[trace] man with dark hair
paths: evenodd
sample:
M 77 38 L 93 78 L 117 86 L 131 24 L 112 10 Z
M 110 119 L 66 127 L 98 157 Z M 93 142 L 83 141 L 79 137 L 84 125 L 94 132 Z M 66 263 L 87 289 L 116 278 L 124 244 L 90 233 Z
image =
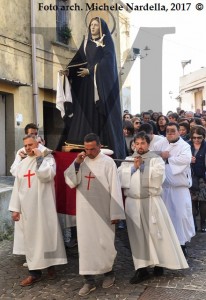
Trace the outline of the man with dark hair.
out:
M 99 136 L 93 133 L 91 133 L 87 135 L 84 137 L 84 143 L 95 142 L 96 142 L 96 145 L 101 146 L 101 144 Z
M 38 127 L 37 125 L 33 123 L 30 123 L 26 125 L 24 129 L 26 135 L 29 134 L 37 135 L 38 133 Z
M 84 141 L 85 150 L 78 154 L 75 160 L 64 173 L 66 182 L 70 188 L 77 187 L 76 200 L 76 209 L 77 231 L 79 255 L 79 271 L 81 275 L 84 275 L 85 283 L 79 292 L 79 296 L 86 296 L 92 291 L 96 289 L 94 275 L 99 274 L 104 274 L 105 278 L 102 285 L 103 288 L 108 288 L 114 284 L 115 278 L 113 271 L 114 260 L 116 256 L 116 252 L 114 244 L 115 232 L 115 224 L 121 219 L 125 219 L 120 182 L 118 177 L 116 165 L 112 159 L 100 151 L 101 146 L 99 138 L 96 134 L 92 133 L 85 136 Z M 90 232 L 90 238 L 87 237 Z
M 153 126 L 149 123 L 145 123 L 141 125 L 138 131 L 140 132 L 142 131 L 146 133 L 149 137 L 150 139 L 149 150 L 152 151 L 155 143 L 163 138 L 162 136 L 153 134 Z
M 195 230 L 192 212 L 191 198 L 189 188 L 191 185 L 191 174 L 190 165 L 192 156 L 190 146 L 187 142 L 180 138 L 179 127 L 178 123 L 169 123 L 166 128 L 166 137 L 156 143 L 153 150 L 159 152 L 165 163 L 166 178 L 163 184 L 163 193 L 162 197 L 168 210 L 170 216 L 172 220 L 174 226 L 181 246 L 185 256 L 187 256 L 187 252 L 185 243 L 189 241 L 195 234 Z
M 136 272 L 134 276 L 129 282 L 133 284 L 138 283 L 149 278 L 147 267 L 154 267 L 154 275 L 159 276 L 163 274 L 163 267 L 171 269 L 176 269 L 189 268 L 182 252 L 173 226 L 161 197 L 161 187 L 164 179 L 165 165 L 161 157 L 154 153 L 149 151 L 149 146 L 150 140 L 148 136 L 145 132 L 141 131 L 136 135 L 134 139 L 137 156 L 130 162 L 123 162 L 121 166 L 118 170 L 120 176 L 121 184 L 124 189 L 124 193 L 126 197 L 126 204 L 125 209 L 128 233 Z
M 152 119 L 151 121 L 151 115 L 149 111 L 147 112 L 143 112 L 142 115 L 142 123 L 145 124 L 149 123 L 152 127 L 153 129 L 153 133 L 156 134 L 157 134 L 157 128 L 155 123 Z
M 142 115 L 142 119 L 144 123 L 148 123 L 151 119 L 151 116 L 149 112 L 143 112 Z
M 168 116 L 169 122 L 178 123 L 179 117 L 180 116 L 176 113 L 170 113 Z

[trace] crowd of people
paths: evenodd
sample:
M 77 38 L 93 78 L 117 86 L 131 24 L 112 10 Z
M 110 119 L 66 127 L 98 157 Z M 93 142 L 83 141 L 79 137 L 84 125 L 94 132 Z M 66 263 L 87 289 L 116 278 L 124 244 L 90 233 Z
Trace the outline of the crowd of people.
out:
M 77 235 L 79 255 L 80 272 L 84 277 L 84 284 L 79 292 L 79 296 L 84 296 L 96 289 L 94 274 L 104 274 L 102 288 L 108 288 L 114 284 L 116 278 L 113 269 L 116 252 L 114 244 L 115 236 L 115 226 L 125 219 L 135 268 L 135 275 L 130 279 L 131 284 L 138 283 L 149 278 L 148 267 L 154 267 L 154 276 L 162 276 L 164 268 L 173 269 L 181 269 L 188 268 L 187 259 L 188 255 L 186 245 L 195 234 L 198 229 L 206 233 L 206 187 L 205 183 L 206 159 L 206 150 L 204 116 L 196 116 L 191 112 L 170 113 L 166 116 L 160 113 L 152 113 L 150 111 L 134 116 L 126 111 L 123 116 L 123 131 L 127 147 L 128 155 L 118 169 L 113 159 L 100 151 L 101 145 L 99 137 L 92 132 L 84 137 L 84 151 L 79 153 L 74 161 L 65 172 L 65 182 L 71 188 L 77 188 L 76 200 L 77 204 Z M 51 152 L 43 144 L 44 140 L 39 138 L 37 125 L 30 123 L 25 128 L 25 136 L 23 140 L 23 147 L 17 153 L 16 159 L 11 167 L 11 172 L 16 178 L 9 208 L 12 213 L 12 217 L 15 222 L 14 244 L 13 253 L 25 255 L 30 275 L 20 283 L 23 287 L 33 284 L 42 278 L 42 269 L 47 268 L 48 278 L 53 280 L 56 276 L 55 265 L 66 264 L 67 260 L 63 239 L 55 206 L 54 178 L 56 173 L 56 164 Z M 92 232 L 92 237 L 88 243 L 87 232 Z M 200 224 L 195 220 L 200 214 Z

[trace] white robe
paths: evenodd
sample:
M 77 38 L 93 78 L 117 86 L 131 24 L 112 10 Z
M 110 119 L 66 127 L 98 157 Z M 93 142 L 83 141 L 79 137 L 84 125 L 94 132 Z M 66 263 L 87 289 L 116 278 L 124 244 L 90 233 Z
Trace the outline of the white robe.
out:
M 163 192 L 162 197 L 167 208 L 172 221 L 176 231 L 180 244 L 183 245 L 190 240 L 195 234 L 195 230 L 193 217 L 192 212 L 192 204 L 189 189 L 192 183 L 190 166 L 191 158 L 192 154 L 191 153 L 190 145 L 180 138 L 176 143 L 169 143 L 166 137 L 164 139 L 156 143 L 153 150 L 159 152 L 165 151 L 169 151 L 168 164 L 165 165 L 166 169 L 166 178 L 163 184 Z
M 23 228 L 22 219 L 18 220 L 20 221 L 14 223 L 14 237 L 13 250 L 13 254 L 20 255 L 25 255 L 24 244 Z M 23 161 L 23 160 L 20 155 L 20 152 L 26 152 L 25 148 L 23 147 L 17 151 L 15 159 L 13 163 L 10 168 L 10 173 L 15 177 L 16 177 L 19 164 Z M 42 152 L 47 149 L 46 147 L 41 144 L 39 144 L 38 147 L 38 149 Z
M 22 221 L 25 255 L 29 270 L 43 269 L 53 265 L 66 264 L 67 260 L 64 245 L 56 211 L 54 186 L 55 166 L 55 162 L 52 155 L 47 155 L 38 169 L 37 170 L 36 156 L 25 158 L 18 167 L 15 181 L 9 207 L 10 211 L 20 212 L 20 217 Z M 29 174 L 29 169 L 31 174 L 30 179 L 24 176 Z
M 111 271 L 113 266 L 114 260 L 116 256 L 116 252 L 114 244 L 115 232 L 115 225 L 111 225 L 111 220 L 121 219 L 125 219 L 121 189 L 116 166 L 113 160 L 109 157 L 99 152 L 98 156 L 93 159 L 86 157 L 84 161 L 80 166 L 79 172 L 76 175 L 74 163 L 65 171 L 65 179 L 67 184 L 72 188 L 77 187 L 76 200 L 77 236 L 78 234 L 79 264 L 79 273 L 82 275 L 102 274 Z M 88 175 L 95 178 L 88 179 Z
M 159 266 L 171 269 L 178 269 L 189 268 L 181 248 L 173 226 L 163 201 L 161 198 L 161 186 L 164 179 L 165 164 L 161 158 L 154 153 L 148 152 L 142 156 L 144 163 L 144 170 L 142 173 L 139 169 L 131 175 L 131 167 L 134 163 L 122 163 L 121 167 L 118 168 L 120 179 L 126 197 L 125 204 L 125 209 L 128 232 L 132 253 L 135 270 L 149 266 Z
M 149 149 L 151 151 L 153 151 L 154 145 L 159 141 L 163 139 L 163 136 L 157 135 L 153 135 L 153 137 L 151 141 L 150 140 Z

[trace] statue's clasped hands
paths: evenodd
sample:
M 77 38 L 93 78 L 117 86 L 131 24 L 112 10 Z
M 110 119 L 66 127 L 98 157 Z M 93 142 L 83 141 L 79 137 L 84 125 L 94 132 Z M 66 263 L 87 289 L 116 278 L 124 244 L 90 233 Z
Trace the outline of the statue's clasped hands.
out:
M 79 71 L 77 73 L 78 75 L 76 76 L 84 77 L 88 75 L 89 75 L 89 70 L 86 68 L 79 68 Z

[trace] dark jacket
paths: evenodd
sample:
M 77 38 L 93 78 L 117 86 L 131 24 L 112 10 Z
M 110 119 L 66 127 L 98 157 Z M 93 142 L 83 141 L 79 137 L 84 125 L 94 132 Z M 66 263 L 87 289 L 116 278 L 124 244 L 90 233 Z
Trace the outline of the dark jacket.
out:
M 196 161 L 195 163 L 191 163 L 191 167 L 192 171 L 193 174 L 200 178 L 204 178 L 205 180 L 206 164 L 205 166 L 206 158 L 206 142 L 203 140 L 200 148 L 196 154 L 197 155 L 194 155 L 195 151 L 194 145 L 193 145 L 192 141 L 187 142 L 190 144 L 191 148 L 192 155 L 196 157 Z

